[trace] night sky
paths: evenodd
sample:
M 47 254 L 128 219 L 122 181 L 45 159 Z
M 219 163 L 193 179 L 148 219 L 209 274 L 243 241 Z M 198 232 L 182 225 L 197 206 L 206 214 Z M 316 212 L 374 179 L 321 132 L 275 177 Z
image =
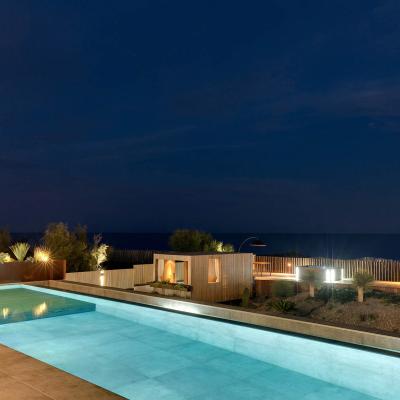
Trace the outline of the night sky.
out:
M 177 227 L 193 227 L 219 232 L 400 232 L 400 4 L 399 0 L 237 1 L 164 1 L 0 0 L 0 225 L 15 231 L 41 231 L 49 221 L 81 222 L 98 231 L 169 231 Z

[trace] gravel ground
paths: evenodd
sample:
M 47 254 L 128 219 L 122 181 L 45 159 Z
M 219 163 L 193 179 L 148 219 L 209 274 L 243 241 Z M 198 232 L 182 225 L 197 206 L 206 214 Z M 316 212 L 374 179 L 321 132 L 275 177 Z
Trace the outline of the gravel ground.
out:
M 367 298 L 362 304 L 355 301 L 343 304 L 331 301 L 325 304 L 324 302 L 309 298 L 307 293 L 302 293 L 295 296 L 286 299 L 296 303 L 296 309 L 285 314 L 278 312 L 271 307 L 272 300 L 261 301 L 254 303 L 257 307 L 256 312 L 278 315 L 297 316 L 309 319 L 315 321 L 327 322 L 335 324 L 352 326 L 356 327 L 371 328 L 393 333 L 400 333 L 400 304 L 390 304 L 381 299 L 373 298 Z

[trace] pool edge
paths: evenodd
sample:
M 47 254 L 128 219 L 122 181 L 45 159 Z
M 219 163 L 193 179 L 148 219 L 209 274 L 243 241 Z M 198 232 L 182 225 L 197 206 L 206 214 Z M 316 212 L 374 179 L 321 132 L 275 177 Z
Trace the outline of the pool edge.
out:
M 241 324 L 258 328 L 277 331 L 285 334 L 294 335 L 316 340 L 332 342 L 338 344 L 386 354 L 400 358 L 400 337 L 381 334 L 299 320 L 244 311 L 221 306 L 170 298 L 152 296 L 115 289 L 63 281 L 47 281 L 43 282 L 31 283 L 31 285 L 43 286 L 52 289 L 66 291 L 139 305 L 161 309 L 166 311 L 183 313 L 204 318 L 209 318 L 232 323 Z

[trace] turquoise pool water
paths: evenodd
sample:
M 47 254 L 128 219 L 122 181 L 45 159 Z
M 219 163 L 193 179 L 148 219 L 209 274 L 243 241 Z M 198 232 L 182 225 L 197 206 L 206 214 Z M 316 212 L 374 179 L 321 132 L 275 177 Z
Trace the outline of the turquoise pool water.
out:
M 83 301 L 30 290 L 23 288 L 17 288 L 13 289 L 8 289 L 0 290 L 0 324 L 11 323 L 50 317 L 94 311 L 96 307 L 93 303 Z
M 398 392 L 400 359 L 321 342 L 174 313 L 84 296 L 61 293 L 77 300 L 89 300 L 97 306 L 95 311 L 0 325 L 0 342 L 8 346 L 128 398 L 137 400 L 152 399 L 168 400 L 239 399 L 300 400 L 348 400 L 397 399 L 391 395 Z M 332 376 L 351 375 L 353 381 L 359 379 L 350 387 L 345 387 L 346 379 L 338 381 L 344 384 L 338 385 L 312 376 L 315 371 L 331 371 Z M 342 365 L 351 366 L 355 359 L 359 361 L 362 375 L 346 369 Z M 288 368 L 283 368 L 278 356 L 281 351 L 286 355 Z M 302 343 L 302 348 L 293 347 L 287 355 L 289 341 L 293 344 Z M 236 351 L 231 347 L 228 337 L 236 339 Z M 313 350 L 312 357 L 308 359 L 303 355 Z M 292 369 L 298 369 L 300 364 L 304 373 Z M 45 289 L 43 294 L 55 292 Z M 334 346 L 334 354 L 329 346 Z M 254 357 L 254 347 L 258 356 Z M 372 369 L 371 362 L 376 364 Z

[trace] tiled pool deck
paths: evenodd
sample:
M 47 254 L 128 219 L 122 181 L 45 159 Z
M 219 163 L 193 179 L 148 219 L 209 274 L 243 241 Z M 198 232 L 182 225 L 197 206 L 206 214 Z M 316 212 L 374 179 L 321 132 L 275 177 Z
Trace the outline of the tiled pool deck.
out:
M 32 400 L 65 400 L 74 399 L 97 400 L 115 400 L 123 398 L 104 389 L 76 377 L 44 363 L 2 345 L 0 345 L 0 398 L 3 400 L 19 400 L 23 399 Z

